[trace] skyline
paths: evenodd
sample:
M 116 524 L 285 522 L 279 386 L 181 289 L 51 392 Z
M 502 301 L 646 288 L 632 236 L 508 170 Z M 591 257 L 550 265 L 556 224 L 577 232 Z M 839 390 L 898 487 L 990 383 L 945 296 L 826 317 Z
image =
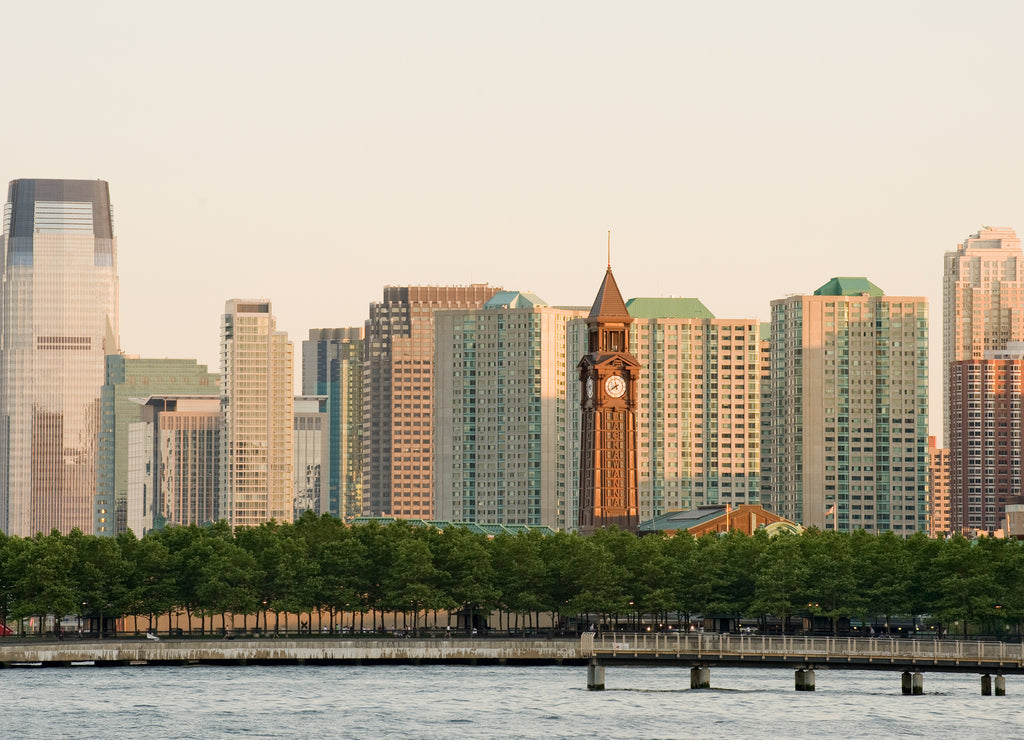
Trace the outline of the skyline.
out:
M 28 73 L 10 76 L 8 94 L 29 115 L 5 117 L 0 129 L 9 145 L 2 177 L 103 179 L 111 183 L 119 258 L 122 350 L 147 358 L 194 358 L 218 372 L 219 321 L 226 299 L 264 297 L 273 301 L 279 327 L 298 343 L 311 328 L 361 326 L 386 285 L 451 285 L 478 282 L 534 292 L 552 305 L 589 305 L 605 262 L 606 230 L 612 229 L 612 264 L 626 296 L 696 296 L 719 318 L 768 318 L 770 300 L 813 290 L 838 275 L 866 277 L 891 295 L 926 296 L 930 306 L 930 429 L 941 438 L 941 258 L 983 225 L 1024 228 L 1019 184 L 1024 154 L 1015 126 L 1022 104 L 1016 90 L 1017 37 L 1024 9 L 1000 1 L 980 7 L 870 3 L 840 11 L 804 2 L 690 8 L 662 2 L 627 10 L 611 3 L 519 4 L 514 13 L 470 3 L 359 5 L 299 4 L 285 17 L 270 3 L 253 3 L 241 17 L 229 9 L 182 2 L 173 15 L 117 1 L 95 6 L 18 4 L 4 18 L 8 29 L 46 28 L 46 54 L 39 53 L 37 34 L 11 32 L 5 49 L 8 60 L 33 59 Z

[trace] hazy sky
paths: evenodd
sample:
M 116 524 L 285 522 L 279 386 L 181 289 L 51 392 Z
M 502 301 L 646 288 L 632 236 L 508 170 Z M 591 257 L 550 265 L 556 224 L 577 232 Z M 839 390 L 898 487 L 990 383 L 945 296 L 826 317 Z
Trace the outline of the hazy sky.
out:
M 768 318 L 770 299 L 813 290 L 835 275 L 866 276 L 891 295 L 927 295 L 932 305 L 932 430 L 941 428 L 941 255 L 984 224 L 1024 227 L 1021 39 L 1024 7 L 1020 2 L 593 2 L 115 2 L 9 3 L 2 15 L 3 96 L 1 177 L 99 178 L 109 180 L 119 246 L 122 347 L 145 357 L 195 357 L 217 370 L 220 313 L 230 297 L 269 297 L 281 327 L 299 344 L 311 327 L 360 325 L 385 284 L 450 284 L 479 281 L 535 292 L 552 304 L 590 304 L 604 274 L 606 230 L 612 229 L 612 265 L 625 296 L 698 296 L 719 318 Z

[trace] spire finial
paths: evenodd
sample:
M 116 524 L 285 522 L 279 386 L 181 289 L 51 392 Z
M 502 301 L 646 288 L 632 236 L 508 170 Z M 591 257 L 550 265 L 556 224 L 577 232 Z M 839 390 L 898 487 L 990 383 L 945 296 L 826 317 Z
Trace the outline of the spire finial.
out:
M 610 253 L 610 229 L 608 232 L 608 243 L 607 252 L 608 256 L 607 259 L 608 263 L 609 264 L 607 264 L 609 271 L 611 266 Z

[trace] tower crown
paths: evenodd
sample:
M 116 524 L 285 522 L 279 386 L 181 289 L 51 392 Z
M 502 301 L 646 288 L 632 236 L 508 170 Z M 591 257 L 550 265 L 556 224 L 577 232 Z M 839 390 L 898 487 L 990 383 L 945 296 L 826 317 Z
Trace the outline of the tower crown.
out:
M 589 323 L 598 320 L 616 320 L 630 322 L 631 317 L 615 280 L 610 265 L 606 273 L 587 319 Z
M 628 327 L 632 321 L 631 317 L 609 266 L 590 312 L 586 320 L 588 327 L 588 351 L 592 353 L 615 353 L 628 351 Z

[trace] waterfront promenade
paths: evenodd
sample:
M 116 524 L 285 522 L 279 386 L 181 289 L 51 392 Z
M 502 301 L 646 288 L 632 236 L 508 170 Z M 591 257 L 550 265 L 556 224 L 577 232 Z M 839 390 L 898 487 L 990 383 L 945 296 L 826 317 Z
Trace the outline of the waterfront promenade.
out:
M 1017 643 L 922 639 L 739 635 L 705 633 L 679 633 L 601 634 L 585 633 L 581 638 L 581 656 L 589 659 L 588 688 L 599 689 L 604 687 L 604 667 L 611 664 L 682 665 L 691 667 L 691 688 L 709 688 L 711 666 L 734 667 L 746 666 L 772 668 L 795 668 L 795 688 L 799 691 L 815 691 L 815 668 L 897 671 L 902 672 L 902 690 L 909 695 L 923 693 L 923 671 L 938 671 L 982 674 L 981 691 L 991 695 L 994 675 L 996 695 L 1005 694 L 1005 674 L 1024 674 L 1024 645 Z
M 0 641 L 0 668 L 79 666 L 172 665 L 372 664 L 376 663 L 453 664 L 588 665 L 587 686 L 594 689 L 603 688 L 606 665 L 685 666 L 691 667 L 691 688 L 709 688 L 711 667 L 789 668 L 795 671 L 796 690 L 814 691 L 815 668 L 901 671 L 904 693 L 922 693 L 924 671 L 973 673 L 982 675 L 982 693 L 1005 693 L 1005 674 L 1024 674 L 1024 644 L 954 640 L 738 635 L 703 633 L 584 633 L 581 638 L 528 639 L 483 637 L 370 639 L 330 638 L 276 639 L 114 639 L 58 642 Z
M 1024 645 L 1017 643 L 927 639 L 733 635 L 709 633 L 674 633 L 602 634 L 585 633 L 581 639 L 581 655 L 586 658 L 596 657 L 600 662 L 631 663 L 699 664 L 729 666 L 757 666 L 784 667 L 798 665 L 814 665 L 818 667 L 889 670 L 918 669 L 975 672 L 989 670 L 1007 673 L 1024 673 Z

